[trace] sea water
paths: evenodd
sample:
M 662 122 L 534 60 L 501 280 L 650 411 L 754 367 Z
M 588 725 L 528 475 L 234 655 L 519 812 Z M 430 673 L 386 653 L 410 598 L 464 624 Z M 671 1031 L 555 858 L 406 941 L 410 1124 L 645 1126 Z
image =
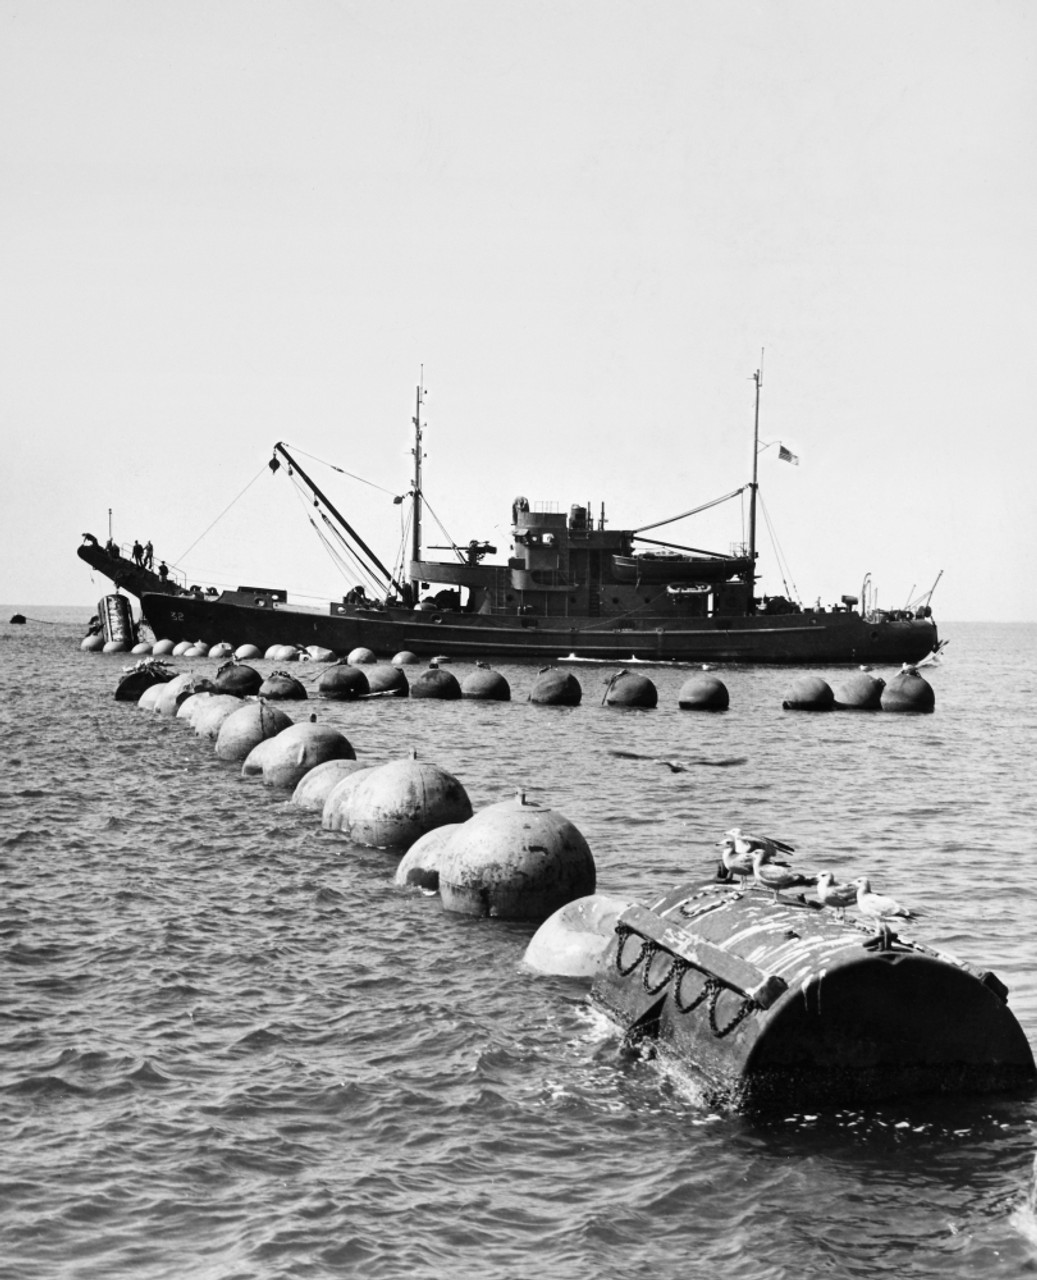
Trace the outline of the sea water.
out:
M 316 1277 L 569 1278 L 1013 1277 L 1037 1271 L 1033 1176 L 1037 1107 L 1033 1097 L 926 1100 L 781 1114 L 764 1123 L 709 1111 L 689 1078 L 621 1052 L 618 1030 L 588 1008 L 586 982 L 535 974 L 521 963 L 534 926 L 449 916 L 436 897 L 393 887 L 394 856 L 353 846 L 257 779 L 243 778 L 181 720 L 161 718 L 112 697 L 128 657 L 81 653 L 87 610 L 32 610 L 24 627 L 6 624 L 0 624 L 2 938 L 0 1100 L 0 1271 L 8 1280 Z M 660 688 L 656 711 L 623 711 L 601 705 L 611 667 L 573 666 L 585 692 L 579 708 L 536 707 L 525 700 L 537 668 L 504 664 L 514 698 L 507 704 L 385 699 L 288 707 L 343 729 L 362 759 L 378 763 L 416 749 L 460 778 L 477 809 L 522 789 L 575 822 L 594 851 L 600 890 L 644 902 L 714 867 L 716 839 L 733 824 L 789 840 L 801 867 L 870 875 L 875 886 L 926 912 L 914 936 L 999 975 L 1031 1044 L 1037 1042 L 1037 800 L 1037 627 L 943 624 L 947 653 L 924 673 L 937 694 L 933 715 L 783 712 L 788 670 L 724 668 L 732 709 L 719 715 L 679 711 L 676 696 L 689 668 L 642 668 Z M 216 662 L 179 659 L 177 667 L 211 675 Z M 295 668 L 314 694 L 321 667 Z

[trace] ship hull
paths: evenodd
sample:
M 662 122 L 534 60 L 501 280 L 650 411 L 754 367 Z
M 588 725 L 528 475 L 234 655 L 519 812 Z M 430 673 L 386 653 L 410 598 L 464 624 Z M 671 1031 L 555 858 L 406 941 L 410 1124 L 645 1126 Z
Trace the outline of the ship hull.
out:
M 569 656 L 615 660 L 739 663 L 784 665 L 918 662 L 938 646 L 937 628 L 929 618 L 868 621 L 855 612 L 818 612 L 771 616 L 679 619 L 651 616 L 622 622 L 586 617 L 552 618 L 413 611 L 401 608 L 367 609 L 335 604 L 323 612 L 266 600 L 262 604 L 195 596 L 144 593 L 141 611 L 157 638 L 255 645 L 262 649 L 278 644 L 325 647 L 343 655 L 360 646 L 388 656 L 402 651 L 461 659 L 555 660 Z

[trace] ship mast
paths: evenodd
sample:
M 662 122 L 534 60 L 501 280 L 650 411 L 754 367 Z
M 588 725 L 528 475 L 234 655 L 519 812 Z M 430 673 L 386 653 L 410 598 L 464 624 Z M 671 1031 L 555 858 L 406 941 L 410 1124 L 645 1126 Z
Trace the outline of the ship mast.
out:
M 759 435 L 760 394 L 762 385 L 762 367 L 753 374 L 755 385 L 755 403 L 752 479 L 750 487 L 749 524 L 749 558 L 751 563 L 749 573 L 750 594 L 748 608 L 749 613 L 755 613 L 755 570 L 757 554 L 756 543 L 756 523 L 758 480 Z
M 422 478 L 422 462 L 423 456 L 421 412 L 424 396 L 423 377 L 416 389 L 416 411 L 412 420 L 415 432 L 415 441 L 412 451 L 414 459 L 412 490 L 412 575 L 421 557 L 422 540 L 421 531 Z M 412 597 L 411 604 L 417 604 L 419 597 L 420 579 L 411 576 L 410 583 Z

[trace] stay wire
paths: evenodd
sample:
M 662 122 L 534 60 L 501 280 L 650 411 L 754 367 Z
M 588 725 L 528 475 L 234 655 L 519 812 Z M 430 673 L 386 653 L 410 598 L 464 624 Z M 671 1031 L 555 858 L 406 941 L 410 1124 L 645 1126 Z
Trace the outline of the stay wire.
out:
M 195 540 L 172 564 L 178 566 L 227 513 L 244 495 L 252 486 L 268 469 L 268 465 L 264 464 L 257 473 L 244 488 Z

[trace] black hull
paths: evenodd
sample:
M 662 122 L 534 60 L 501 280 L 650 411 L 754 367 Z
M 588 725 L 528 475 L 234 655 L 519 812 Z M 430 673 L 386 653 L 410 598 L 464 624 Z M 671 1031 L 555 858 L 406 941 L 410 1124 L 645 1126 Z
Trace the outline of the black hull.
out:
M 934 650 L 938 642 L 936 624 L 927 619 L 868 622 L 855 613 L 815 613 L 711 619 L 644 618 L 623 626 L 600 619 L 499 616 L 443 612 L 433 614 L 402 609 L 367 610 L 337 605 L 334 613 L 279 605 L 257 606 L 184 594 L 176 596 L 146 593 L 142 597 L 143 614 L 158 639 L 253 644 L 262 649 L 278 644 L 325 647 L 343 655 L 358 647 L 368 647 L 381 657 L 408 650 L 419 656 L 553 661 L 571 655 L 617 661 L 630 660 L 740 663 L 784 665 L 918 662 Z

